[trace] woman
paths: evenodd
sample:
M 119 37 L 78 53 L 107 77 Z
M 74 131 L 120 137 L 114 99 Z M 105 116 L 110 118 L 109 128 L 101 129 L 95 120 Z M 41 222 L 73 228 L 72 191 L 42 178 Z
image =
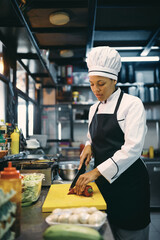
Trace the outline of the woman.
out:
M 90 52 L 87 59 L 87 64 L 89 71 L 89 78 L 91 89 L 98 100 L 90 109 L 89 116 L 88 140 L 80 157 L 80 161 L 79 170 L 86 157 L 86 166 L 94 155 L 95 162 L 95 168 L 91 171 L 81 175 L 77 181 L 76 186 L 76 192 L 79 196 L 88 183 L 95 180 L 107 204 L 107 210 L 108 218 L 116 240 L 148 240 L 150 219 L 149 200 L 150 196 L 149 191 L 149 179 L 146 167 L 140 158 L 147 129 L 145 117 L 145 111 L 142 102 L 138 97 L 132 96 L 122 92 L 116 85 L 118 76 L 121 66 L 121 58 L 119 54 L 115 49 L 108 47 L 95 47 Z

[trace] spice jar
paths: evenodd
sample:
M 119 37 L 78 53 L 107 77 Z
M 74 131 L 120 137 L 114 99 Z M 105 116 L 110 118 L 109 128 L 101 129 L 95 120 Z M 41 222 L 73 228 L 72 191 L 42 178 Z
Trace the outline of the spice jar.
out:
M 2 188 L 5 194 L 6 193 L 12 190 L 16 191 L 15 192 L 15 195 L 11 198 L 11 202 L 15 203 L 16 205 L 15 219 L 14 223 L 11 228 L 12 231 L 15 232 L 15 236 L 18 237 L 20 234 L 20 225 L 21 207 L 21 188 L 22 190 L 21 181 L 21 176 L 19 172 L 20 171 L 17 171 L 15 167 L 12 167 L 12 162 L 8 162 L 8 167 L 4 168 L 4 171 L 1 171 L 0 174 L 0 188 Z

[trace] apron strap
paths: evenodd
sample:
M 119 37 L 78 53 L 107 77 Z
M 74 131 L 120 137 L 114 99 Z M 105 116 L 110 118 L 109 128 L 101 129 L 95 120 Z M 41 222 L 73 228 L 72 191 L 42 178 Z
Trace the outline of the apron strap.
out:
M 95 112 L 94 115 L 97 113 L 99 106 L 101 103 L 100 101 L 98 104 Z
M 117 104 L 115 108 L 114 114 L 116 114 L 118 110 L 120 104 L 123 96 L 123 92 L 122 90 L 118 99 Z

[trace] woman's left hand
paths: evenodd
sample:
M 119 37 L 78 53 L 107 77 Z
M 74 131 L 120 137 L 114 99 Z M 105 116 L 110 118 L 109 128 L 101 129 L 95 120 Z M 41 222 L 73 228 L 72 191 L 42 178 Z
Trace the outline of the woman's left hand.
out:
M 75 190 L 75 191 L 77 195 L 81 195 L 81 194 L 84 190 L 86 186 L 89 182 L 91 182 L 95 180 L 101 175 L 97 168 L 94 169 L 89 172 L 83 174 L 79 176 L 79 177 L 76 183 Z

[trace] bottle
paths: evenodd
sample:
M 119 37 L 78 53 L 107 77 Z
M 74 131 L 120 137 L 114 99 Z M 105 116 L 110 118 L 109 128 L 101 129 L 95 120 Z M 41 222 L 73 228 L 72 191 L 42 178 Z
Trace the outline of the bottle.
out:
M 152 159 L 154 158 L 154 150 L 153 146 L 150 146 L 149 149 L 149 158 Z
M 5 131 L 4 130 L 0 130 L 0 150 L 6 150 L 6 141 L 4 137 Z
M 5 193 L 9 192 L 9 191 L 13 190 L 16 192 L 14 196 L 11 198 L 11 202 L 15 203 L 16 204 L 16 208 L 15 221 L 10 229 L 14 232 L 17 238 L 20 234 L 20 225 L 21 207 L 21 193 L 22 189 L 21 182 L 21 176 L 19 172 L 20 171 L 17 171 L 15 167 L 12 167 L 12 162 L 8 162 L 8 167 L 4 168 L 4 171 L 1 171 L 0 174 L 0 188 L 2 188 Z
M 74 91 L 72 92 L 73 102 L 75 102 L 75 103 L 79 101 L 79 92 L 78 91 Z
M 19 134 L 15 128 L 14 131 L 11 135 L 11 154 L 18 154 L 19 152 Z
M 0 122 L 0 130 L 5 130 L 5 134 L 7 130 L 5 123 L 3 119 L 1 119 Z

